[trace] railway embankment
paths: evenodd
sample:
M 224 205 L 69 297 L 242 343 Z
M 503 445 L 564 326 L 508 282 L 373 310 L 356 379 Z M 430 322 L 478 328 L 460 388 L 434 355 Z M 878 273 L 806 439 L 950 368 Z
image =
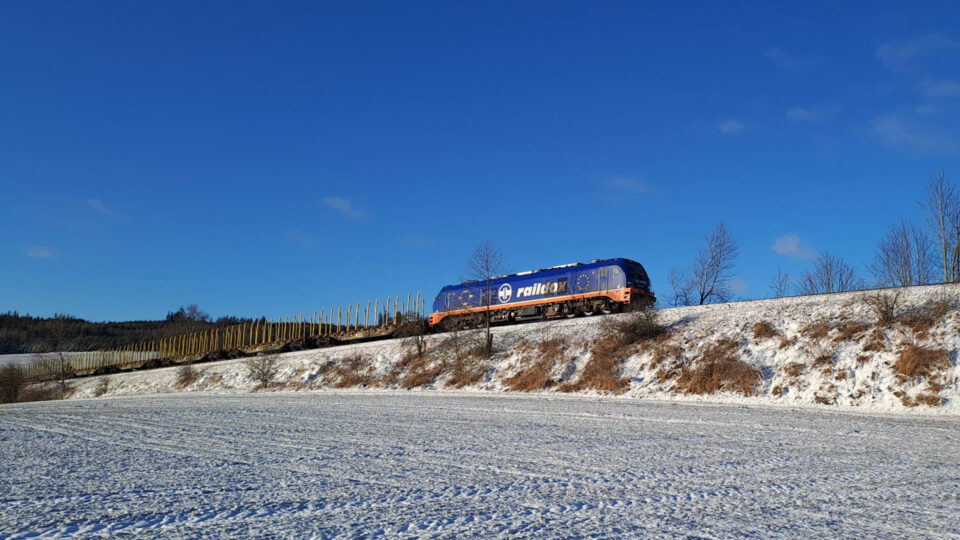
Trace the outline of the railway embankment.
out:
M 350 389 L 369 391 L 413 391 L 534 392 L 549 395 L 615 396 L 624 398 L 694 401 L 960 415 L 960 285 L 937 285 L 901 289 L 773 299 L 657 310 L 655 315 L 626 314 L 535 323 L 495 328 L 493 354 L 482 354 L 482 329 L 284 353 L 271 360 L 269 378 L 253 376 L 249 358 L 80 379 L 71 382 L 71 399 L 178 392 L 324 391 Z

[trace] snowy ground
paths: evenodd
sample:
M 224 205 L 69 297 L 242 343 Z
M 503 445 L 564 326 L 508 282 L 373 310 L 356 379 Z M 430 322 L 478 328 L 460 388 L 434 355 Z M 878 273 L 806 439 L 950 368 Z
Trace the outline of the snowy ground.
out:
M 472 392 L 331 392 L 224 395 L 196 394 L 21 404 L 0 408 L 0 508 L 0 537 L 61 536 L 105 537 L 300 536 L 345 537 L 575 536 L 943 538 L 960 534 L 960 455 L 955 451 L 960 434 L 960 419 L 867 415 L 818 411 L 613 400 L 580 397 L 480 395 Z

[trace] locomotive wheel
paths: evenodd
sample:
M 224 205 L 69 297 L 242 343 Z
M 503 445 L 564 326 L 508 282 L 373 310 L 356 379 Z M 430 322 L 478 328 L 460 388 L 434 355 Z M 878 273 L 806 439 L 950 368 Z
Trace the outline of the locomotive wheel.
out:
M 586 307 L 582 310 L 582 314 L 588 317 L 594 315 L 594 306 L 589 306 L 591 307 Z
M 614 309 L 609 303 L 605 303 L 600 307 L 600 312 L 604 315 L 608 315 L 612 313 L 613 313 Z
M 570 319 L 577 317 L 577 313 L 576 309 L 571 306 L 567 307 L 563 314 L 565 318 Z

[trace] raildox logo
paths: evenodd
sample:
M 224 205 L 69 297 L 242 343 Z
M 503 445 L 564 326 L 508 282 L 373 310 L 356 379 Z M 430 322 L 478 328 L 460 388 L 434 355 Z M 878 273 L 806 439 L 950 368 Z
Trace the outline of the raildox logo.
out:
M 498 292 L 498 298 L 500 303 L 505 303 L 509 302 L 512 297 L 512 286 L 508 283 L 504 283 L 499 287 Z

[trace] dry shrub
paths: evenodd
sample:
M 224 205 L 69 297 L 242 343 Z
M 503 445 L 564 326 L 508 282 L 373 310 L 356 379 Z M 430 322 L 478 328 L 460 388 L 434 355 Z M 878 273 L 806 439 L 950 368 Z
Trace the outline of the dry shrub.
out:
M 252 380 L 258 383 L 256 389 L 266 388 L 271 385 L 278 370 L 277 361 L 278 356 L 275 354 L 260 354 L 243 361 L 248 375 Z
M 373 381 L 372 370 L 372 365 L 368 365 L 364 357 L 358 353 L 333 363 L 332 369 L 328 369 L 329 377 L 334 380 L 332 387 L 340 389 L 361 386 L 371 386 Z
M 802 363 L 794 363 L 783 367 L 784 371 L 790 376 L 796 378 L 800 376 L 800 374 L 808 367 Z
M 801 330 L 801 334 L 812 339 L 821 339 L 827 336 L 832 328 L 828 322 L 824 321 L 818 321 L 809 324 Z
M 488 366 L 485 360 L 486 356 L 486 352 L 484 348 L 478 348 L 474 354 L 467 355 L 459 361 L 454 362 L 450 377 L 446 380 L 446 385 L 460 389 L 480 382 L 485 379 L 486 374 L 488 370 Z
M 46 401 L 62 399 L 64 395 L 59 386 L 48 383 L 37 383 L 33 384 L 26 384 L 20 389 L 19 401 L 24 402 Z
M 846 321 L 840 328 L 840 333 L 834 340 L 835 342 L 854 341 L 858 341 L 862 336 L 870 327 L 863 323 L 855 321 Z
M 858 366 L 863 364 L 870 360 L 870 356 L 866 355 L 858 355 L 856 359 Z
M 110 377 L 102 377 L 98 382 L 94 395 L 96 397 L 101 397 L 108 392 L 111 381 Z
M 773 338 L 779 335 L 779 334 L 769 322 L 762 321 L 755 324 L 753 328 L 754 339 L 764 339 Z
M 0 403 L 12 403 L 17 402 L 20 398 L 20 394 L 26 380 L 24 369 L 19 364 L 9 364 L 0 368 Z
M 783 388 L 781 386 L 777 386 L 772 389 L 771 394 L 775 396 L 782 396 L 784 392 Z
M 877 320 L 877 324 L 881 326 L 888 326 L 897 321 L 897 310 L 900 299 L 900 291 L 890 293 L 879 293 L 862 296 L 862 301 L 875 313 Z
M 182 389 L 194 383 L 199 376 L 199 372 L 191 365 L 184 365 L 177 369 L 177 375 L 176 386 L 181 389 Z
M 651 309 L 646 309 L 619 317 L 612 317 L 605 319 L 601 324 L 602 337 L 611 339 L 616 345 L 618 349 L 625 349 L 631 345 L 660 337 L 666 333 L 665 328 L 659 323 L 659 311 Z
M 652 369 L 658 368 L 661 364 L 670 359 L 678 359 L 682 358 L 682 351 L 679 346 L 670 342 L 671 334 L 665 334 L 657 338 L 653 350 L 652 360 L 649 367 Z
M 939 382 L 933 380 L 929 380 L 931 381 L 928 381 L 928 387 L 931 392 L 938 393 L 942 391 L 943 387 Z
M 737 359 L 735 355 L 739 345 L 736 341 L 728 339 L 721 339 L 708 349 L 695 361 L 693 366 L 684 366 L 681 374 L 676 383 L 674 390 L 690 394 L 712 394 L 722 391 L 733 391 L 749 396 L 755 393 L 754 387 L 762 377 L 760 370 L 754 368 Z
M 942 349 L 934 349 L 922 347 L 912 344 L 907 344 L 900 352 L 897 360 L 891 368 L 902 377 L 912 377 L 929 376 L 939 370 L 951 367 L 949 353 Z

